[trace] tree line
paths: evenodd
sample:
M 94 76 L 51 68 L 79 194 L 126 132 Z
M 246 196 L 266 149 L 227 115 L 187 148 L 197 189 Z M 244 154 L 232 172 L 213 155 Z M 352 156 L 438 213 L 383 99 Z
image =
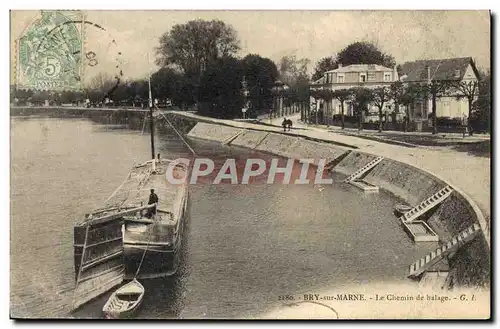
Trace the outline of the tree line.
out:
M 312 76 L 308 74 L 309 59 L 284 56 L 275 64 L 271 59 L 255 54 L 238 57 L 241 47 L 237 34 L 233 27 L 220 20 L 207 20 L 196 19 L 183 24 L 175 25 L 161 36 L 156 50 L 156 63 L 159 69 L 151 75 L 151 87 L 153 95 L 162 104 L 168 100 L 173 106 L 196 109 L 202 115 L 224 118 L 240 117 L 242 107 L 247 107 L 249 117 L 268 112 L 273 106 L 273 98 L 278 92 L 289 103 L 309 102 L 310 96 L 328 101 L 335 98 L 341 102 L 342 110 L 347 99 L 351 102 L 360 118 L 370 103 L 378 106 L 380 118 L 385 104 L 393 100 L 397 111 L 400 104 L 406 108 L 414 99 L 423 95 L 431 97 L 435 115 L 435 99 L 454 88 L 456 96 L 468 98 L 472 110 L 471 115 L 476 116 L 489 125 L 489 86 L 490 74 L 483 75 L 479 84 L 454 86 L 439 82 L 428 85 L 406 85 L 397 81 L 390 87 L 371 90 L 361 88 L 333 91 L 329 90 L 310 91 L 309 86 L 311 80 L 315 81 L 322 77 L 324 72 L 338 68 L 340 64 L 377 64 L 387 67 L 394 67 L 396 62 L 393 56 L 383 52 L 373 43 L 363 41 L 351 43 L 335 55 L 322 58 L 316 64 Z M 40 102 L 47 100 L 58 104 L 84 101 L 88 98 L 92 104 L 111 103 L 117 105 L 147 106 L 148 94 L 148 82 L 145 78 L 127 81 L 101 74 L 93 78 L 85 90 L 63 92 L 12 90 L 11 98 Z M 277 90 L 273 88 L 277 79 L 289 86 L 288 90 Z M 477 101 L 470 97 L 474 93 L 479 96 Z

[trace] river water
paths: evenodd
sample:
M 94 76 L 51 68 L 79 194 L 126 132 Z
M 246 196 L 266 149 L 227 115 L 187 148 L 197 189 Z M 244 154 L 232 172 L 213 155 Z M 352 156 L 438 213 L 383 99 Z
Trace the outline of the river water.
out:
M 365 284 L 405 280 L 407 266 L 432 249 L 434 244 L 414 245 L 398 224 L 392 209 L 397 200 L 382 191 L 376 194 L 365 194 L 351 186 L 338 183 L 330 185 L 285 185 L 279 184 L 221 185 L 199 184 L 190 186 L 191 199 L 182 253 L 182 266 L 175 277 L 145 281 L 146 295 L 137 318 L 238 318 L 255 317 L 280 303 L 279 295 L 309 293 L 343 284 Z M 73 317 L 100 318 L 102 307 L 108 295 L 104 295 L 74 313 L 69 313 L 74 283 L 73 254 L 73 226 L 86 213 L 99 206 L 121 183 L 134 163 L 142 162 L 150 157 L 149 135 L 138 130 L 131 130 L 119 125 L 106 125 L 79 118 L 72 119 L 29 117 L 11 117 L 11 218 L 10 233 L 11 263 L 11 317 Z M 258 157 L 269 160 L 271 156 L 207 142 L 190 141 L 199 156 L 208 156 L 220 166 L 226 158 Z M 157 150 L 167 158 L 190 157 L 189 151 L 171 131 L 164 131 L 156 136 Z

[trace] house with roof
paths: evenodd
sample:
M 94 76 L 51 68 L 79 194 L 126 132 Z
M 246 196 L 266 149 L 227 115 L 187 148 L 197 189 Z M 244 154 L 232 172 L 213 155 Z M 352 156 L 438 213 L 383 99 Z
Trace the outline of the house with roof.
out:
M 420 60 L 404 63 L 400 69 L 400 80 L 406 83 L 410 83 L 429 84 L 434 81 L 441 82 L 479 82 L 479 73 L 471 57 L 464 57 L 462 58 L 456 58 L 425 60 Z M 441 96 L 436 99 L 436 117 L 458 118 L 462 119 L 468 115 L 469 111 L 467 98 L 457 99 L 458 90 L 449 89 L 446 96 Z M 432 105 L 430 97 L 415 100 L 409 111 L 411 122 L 427 121 L 432 111 Z
M 374 64 L 354 64 L 346 66 L 339 64 L 339 68 L 325 72 L 322 77 L 310 85 L 310 91 L 325 89 L 333 90 L 348 89 L 357 87 L 361 87 L 373 89 L 384 86 L 389 87 L 393 82 L 398 80 L 398 74 L 396 67 L 392 68 Z M 317 109 L 321 108 L 327 110 L 330 115 L 341 114 L 341 103 L 336 99 L 327 101 L 320 99 L 314 99 L 313 102 L 317 104 Z M 378 120 L 378 109 L 373 104 L 368 111 L 374 115 L 365 117 L 366 120 L 374 119 Z M 350 101 L 346 101 L 344 105 L 346 115 L 353 115 L 353 109 Z M 391 113 L 392 109 L 392 102 L 386 103 L 386 110 Z

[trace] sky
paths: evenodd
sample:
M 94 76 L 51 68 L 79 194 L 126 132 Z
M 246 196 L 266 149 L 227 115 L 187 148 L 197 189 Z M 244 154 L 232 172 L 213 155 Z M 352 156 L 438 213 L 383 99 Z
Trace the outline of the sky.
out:
M 99 64 L 86 69 L 86 79 L 101 72 L 114 74 L 118 65 L 127 79 L 142 78 L 158 69 L 154 63 L 155 49 L 162 34 L 169 31 L 174 24 L 181 24 L 193 19 L 219 19 L 232 26 L 236 31 L 241 44 L 240 57 L 252 52 L 269 58 L 276 62 L 284 55 L 294 55 L 298 58 L 308 58 L 311 62 L 309 69 L 311 73 L 315 63 L 323 57 L 333 55 L 352 42 L 361 41 L 369 41 L 375 43 L 381 50 L 394 56 L 398 64 L 419 59 L 433 59 L 472 56 L 479 68 L 490 69 L 490 13 L 486 11 L 287 11 L 161 11 L 157 10 L 143 11 L 92 11 L 85 11 L 87 20 L 102 26 L 106 31 L 87 27 L 85 50 L 96 52 Z M 37 15 L 37 11 L 11 11 L 11 45 L 18 38 Z M 15 62 L 15 50 L 10 61 Z

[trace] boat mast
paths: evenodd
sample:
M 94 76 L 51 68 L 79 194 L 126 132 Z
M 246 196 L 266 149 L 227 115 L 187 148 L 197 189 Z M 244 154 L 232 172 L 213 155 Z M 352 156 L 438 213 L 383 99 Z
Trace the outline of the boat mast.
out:
M 153 110 L 153 104 L 151 88 L 151 73 L 149 72 L 148 80 L 149 90 L 149 103 L 148 101 L 150 116 L 150 121 L 151 141 L 151 152 L 153 163 L 153 167 L 154 165 L 155 156 L 154 139 L 154 131 Z M 148 65 L 149 63 L 149 52 L 148 54 Z

